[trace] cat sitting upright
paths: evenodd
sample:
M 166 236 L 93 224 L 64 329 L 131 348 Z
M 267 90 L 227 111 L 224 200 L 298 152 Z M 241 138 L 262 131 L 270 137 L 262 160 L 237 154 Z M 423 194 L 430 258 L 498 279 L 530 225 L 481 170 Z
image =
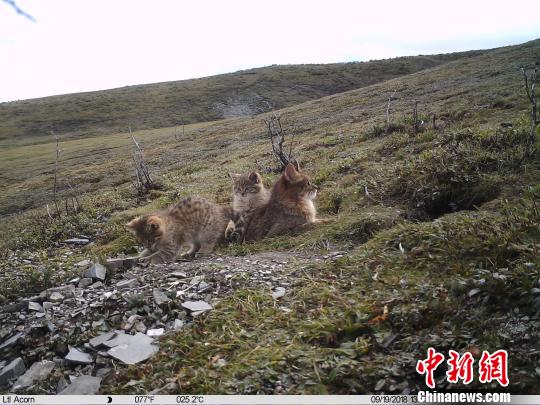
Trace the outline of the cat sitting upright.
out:
M 267 204 L 270 198 L 270 190 L 266 189 L 263 183 L 261 175 L 257 172 L 252 172 L 244 174 L 228 173 L 233 181 L 233 208 L 237 217 L 249 211 Z M 234 240 L 233 235 L 234 235 L 235 223 L 230 221 L 225 232 L 225 236 L 227 240 Z
M 309 225 L 328 222 L 316 217 L 316 209 L 313 201 L 316 197 L 318 189 L 311 181 L 309 177 L 301 171 L 298 164 L 289 163 L 282 174 L 274 184 L 269 201 L 263 206 L 248 211 L 241 215 L 235 225 L 235 229 L 231 238 L 243 241 L 256 241 L 268 237 L 305 230 Z
M 192 258 L 199 252 L 208 253 L 212 251 L 216 244 L 224 241 L 224 231 L 230 220 L 236 219 L 233 209 L 229 207 L 223 207 L 204 199 L 187 197 L 176 204 L 164 210 L 136 218 L 126 224 L 126 228 L 133 233 L 145 249 L 140 256 L 141 261 L 154 264 L 174 261 L 183 245 L 188 245 L 191 249 L 181 256 Z

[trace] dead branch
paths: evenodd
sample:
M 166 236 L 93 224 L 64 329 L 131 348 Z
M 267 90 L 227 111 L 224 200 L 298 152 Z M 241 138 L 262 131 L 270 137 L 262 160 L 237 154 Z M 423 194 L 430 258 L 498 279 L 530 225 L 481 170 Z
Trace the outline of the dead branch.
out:
M 132 184 L 139 195 L 143 195 L 149 190 L 155 188 L 155 184 L 150 174 L 150 172 L 144 158 L 143 151 L 139 144 L 136 140 L 131 130 L 131 127 L 128 127 L 131 138 L 135 146 L 135 150 L 133 154 L 133 158 L 135 169 L 135 180 Z
M 56 211 L 56 215 L 59 217 L 61 214 L 58 203 L 57 196 L 58 172 L 60 151 L 59 144 L 59 137 L 53 132 L 55 131 L 51 131 L 51 134 L 55 137 L 56 143 L 55 158 L 54 173 L 53 196 L 53 201 L 55 205 Z
M 393 96 L 396 94 L 396 90 L 394 90 L 394 92 L 390 94 L 389 98 L 388 99 L 386 111 L 386 117 L 387 131 L 389 131 L 390 130 L 391 120 L 390 116 L 391 102 L 393 100 Z
M 420 123 L 418 117 L 418 101 L 416 101 L 414 102 L 413 111 L 413 131 L 416 135 L 420 130 Z
M 281 122 L 281 117 L 273 113 L 268 119 L 262 119 L 267 128 L 267 133 L 272 145 L 272 152 L 278 163 L 278 167 L 279 171 L 283 170 L 287 166 L 289 162 L 293 162 L 295 160 L 293 156 L 293 149 L 295 137 L 294 131 L 289 142 L 289 149 L 288 154 L 284 149 L 284 145 L 286 141 L 286 135 Z
M 524 68 L 522 66 L 521 71 L 523 76 L 525 89 L 527 97 L 530 103 L 531 109 L 531 119 L 530 117 L 531 124 L 530 135 L 528 145 L 529 150 L 528 153 L 530 155 L 534 154 L 534 152 L 536 141 L 536 128 L 538 124 L 537 111 L 537 96 L 536 92 L 537 76 L 538 68 L 534 68 L 530 73 Z

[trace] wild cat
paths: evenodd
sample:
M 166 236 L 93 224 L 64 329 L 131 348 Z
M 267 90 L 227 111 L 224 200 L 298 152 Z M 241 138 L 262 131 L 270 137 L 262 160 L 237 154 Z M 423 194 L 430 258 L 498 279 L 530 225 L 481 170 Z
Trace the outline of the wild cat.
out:
M 271 191 L 271 195 L 267 204 L 258 208 L 249 211 L 241 216 L 236 223 L 235 230 L 232 238 L 245 241 L 253 241 L 268 237 L 299 231 L 305 229 L 312 224 L 324 223 L 328 221 L 317 218 L 314 202 L 318 189 L 311 181 L 309 177 L 301 171 L 299 165 L 289 163 L 282 174 L 275 183 Z
M 167 209 L 151 214 L 144 215 L 133 220 L 126 224 L 126 228 L 133 233 L 145 249 L 140 256 L 141 260 L 154 264 L 174 261 L 183 245 L 188 245 L 191 249 L 181 256 L 193 258 L 198 252 L 205 253 L 211 252 L 217 243 L 224 241 L 224 231 L 229 221 L 237 218 L 232 208 L 220 206 L 205 199 L 188 197 Z
M 258 208 L 268 203 L 271 192 L 264 186 L 261 175 L 257 172 L 252 172 L 244 174 L 230 173 L 229 174 L 233 182 L 233 208 L 237 217 L 253 209 Z M 225 232 L 225 236 L 227 240 L 231 240 L 235 227 L 235 223 L 230 221 Z

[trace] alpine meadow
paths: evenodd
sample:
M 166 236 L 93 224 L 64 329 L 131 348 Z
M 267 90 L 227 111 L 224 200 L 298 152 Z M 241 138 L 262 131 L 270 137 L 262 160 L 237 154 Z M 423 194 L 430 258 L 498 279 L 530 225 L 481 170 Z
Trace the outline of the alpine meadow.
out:
M 24 379 L 24 371 L 0 379 L 2 391 L 32 394 L 79 393 L 80 384 L 90 384 L 95 394 L 414 394 L 425 389 L 425 378 L 416 371 L 417 360 L 425 359 L 428 347 L 472 353 L 478 360 L 483 351 L 508 350 L 508 387 L 493 382 L 448 383 L 445 363 L 434 373 L 438 391 L 504 392 L 540 395 L 540 226 L 540 150 L 538 118 L 532 114 L 535 76 L 540 60 L 540 39 L 522 44 L 485 50 L 338 64 L 270 66 L 210 77 L 0 103 L 0 216 L 0 370 L 19 360 L 42 371 Z M 221 229 L 233 216 L 219 212 L 220 240 L 213 251 L 156 264 L 139 260 L 143 246 L 125 226 L 136 218 L 162 211 L 192 196 L 230 208 L 234 193 L 245 193 L 231 180 L 247 173 L 247 193 L 261 183 L 270 191 L 273 183 L 301 175 L 318 218 L 300 230 L 253 241 L 223 240 Z

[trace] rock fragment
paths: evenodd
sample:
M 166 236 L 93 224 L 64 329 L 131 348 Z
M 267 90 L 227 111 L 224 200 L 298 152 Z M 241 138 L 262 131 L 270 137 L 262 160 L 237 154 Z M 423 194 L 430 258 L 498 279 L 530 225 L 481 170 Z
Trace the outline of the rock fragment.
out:
M 123 335 L 122 340 L 117 341 L 121 344 L 116 345 L 109 350 L 107 354 L 116 359 L 126 364 L 136 364 L 145 360 L 146 360 L 155 354 L 159 349 L 154 343 L 153 339 L 141 333 L 137 333 L 136 335 Z
M 32 385 L 47 378 L 54 368 L 56 364 L 52 361 L 45 360 L 38 362 L 34 363 L 24 374 L 20 376 L 14 384 L 12 389 L 14 392 L 31 386 Z
M 204 301 L 187 301 L 181 304 L 181 306 L 193 312 L 201 312 L 207 311 L 213 309 L 211 305 Z
M 5 366 L 0 370 L 0 388 L 4 389 L 10 386 L 10 380 L 18 377 L 24 373 L 26 369 L 26 367 L 22 358 L 18 357 Z
M 285 288 L 281 287 L 276 287 L 276 288 L 272 294 L 272 298 L 276 300 L 284 296 L 286 292 Z
M 28 305 L 28 310 L 31 311 L 40 312 L 44 312 L 44 307 L 43 309 L 42 305 L 37 302 L 29 302 Z
M 169 303 L 171 301 L 169 297 L 160 289 L 159 288 L 155 288 L 154 290 L 153 288 L 153 296 L 154 300 L 158 306 Z
M 83 277 L 86 278 L 90 278 L 94 280 L 104 281 L 106 277 L 107 271 L 105 267 L 99 263 L 94 263 L 83 273 Z
M 76 245 L 85 245 L 89 243 L 90 241 L 89 239 L 85 238 L 72 238 L 70 239 L 64 240 L 64 243 Z
M 92 284 L 93 282 L 92 278 L 84 277 L 86 278 L 83 278 L 79 281 L 78 286 L 80 288 L 86 288 Z
M 76 348 L 71 348 L 68 354 L 66 355 L 65 360 L 66 360 L 72 363 L 81 364 L 89 364 L 93 363 L 93 360 L 91 355 L 80 350 Z
M 1 344 L 0 345 L 0 351 L 11 348 L 17 344 L 23 336 L 23 335 L 24 334 L 19 332 L 9 338 Z
M 74 380 L 69 386 L 57 394 L 60 395 L 93 395 L 97 394 L 100 388 L 101 382 L 101 378 L 86 375 L 82 375 Z
M 130 279 L 126 280 L 122 280 L 117 283 L 116 286 L 119 289 L 126 289 L 135 287 L 138 285 L 138 281 L 135 279 Z

